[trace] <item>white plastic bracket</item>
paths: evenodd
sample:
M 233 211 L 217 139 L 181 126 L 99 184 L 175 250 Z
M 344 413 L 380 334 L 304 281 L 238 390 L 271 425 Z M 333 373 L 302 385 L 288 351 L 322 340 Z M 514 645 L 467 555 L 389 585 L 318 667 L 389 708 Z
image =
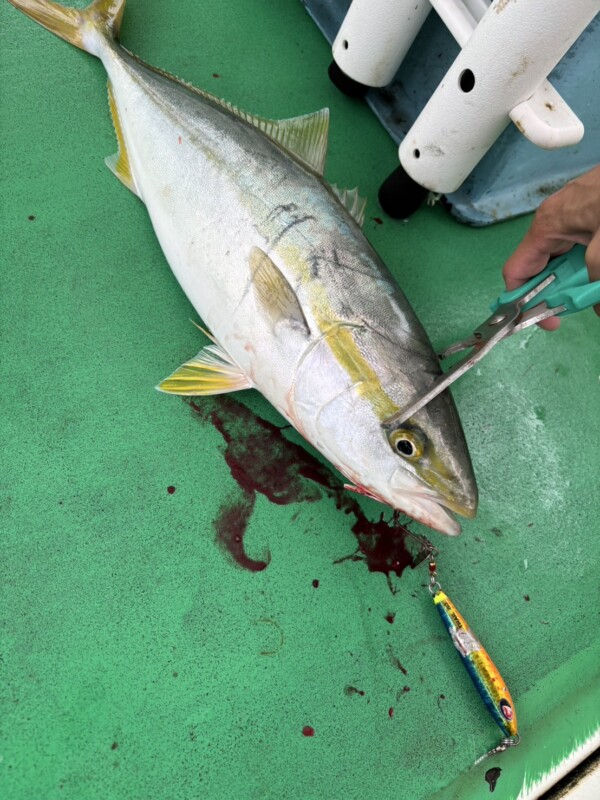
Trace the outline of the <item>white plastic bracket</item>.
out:
M 584 134 L 583 124 L 547 80 L 547 76 L 600 9 L 600 0 L 526 0 L 496 0 L 490 5 L 484 0 L 354 0 L 333 44 L 333 55 L 341 70 L 356 81 L 369 86 L 382 86 L 390 82 L 433 6 L 462 49 L 443 79 L 400 145 L 399 156 L 404 169 L 416 182 L 435 192 L 450 193 L 458 188 L 511 120 L 530 141 L 543 148 L 556 148 L 576 144 Z
M 581 140 L 584 134 L 584 127 L 581 121 L 551 84 L 546 80 L 531 98 L 517 105 L 510 111 L 509 116 L 522 134 L 534 144 L 545 149 L 559 148 L 575 144 Z

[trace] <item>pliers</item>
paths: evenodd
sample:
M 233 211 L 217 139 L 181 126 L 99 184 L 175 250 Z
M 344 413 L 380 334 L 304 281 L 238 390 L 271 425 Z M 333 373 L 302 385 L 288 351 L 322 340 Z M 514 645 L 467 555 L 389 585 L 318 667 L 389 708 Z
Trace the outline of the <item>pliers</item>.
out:
M 439 356 L 440 360 L 469 348 L 470 352 L 434 381 L 428 390 L 415 396 L 407 405 L 382 424 L 387 429 L 401 424 L 432 400 L 477 363 L 499 342 L 511 335 L 552 316 L 566 316 L 600 303 L 600 281 L 590 281 L 585 262 L 585 247 L 576 244 L 570 251 L 551 260 L 546 268 L 517 289 L 503 292 L 491 305 L 492 315 L 467 338 L 450 345 Z

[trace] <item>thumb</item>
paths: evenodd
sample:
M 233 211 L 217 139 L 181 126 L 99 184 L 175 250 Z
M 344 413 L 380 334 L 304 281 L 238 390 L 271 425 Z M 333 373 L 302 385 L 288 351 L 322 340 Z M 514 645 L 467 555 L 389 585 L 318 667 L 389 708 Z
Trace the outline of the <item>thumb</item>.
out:
M 585 256 L 585 261 L 590 277 L 590 281 L 600 281 L 600 230 L 598 230 L 588 245 Z M 600 303 L 594 307 L 596 314 L 600 316 Z

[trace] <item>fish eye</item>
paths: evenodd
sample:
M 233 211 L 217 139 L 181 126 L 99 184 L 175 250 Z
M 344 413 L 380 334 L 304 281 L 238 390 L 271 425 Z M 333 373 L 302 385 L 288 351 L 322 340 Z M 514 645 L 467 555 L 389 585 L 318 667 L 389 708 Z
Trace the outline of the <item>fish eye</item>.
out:
M 408 457 L 412 456 L 414 454 L 415 450 L 413 443 L 408 439 L 398 439 L 396 443 L 396 448 L 399 453 Z
M 414 430 L 398 429 L 391 432 L 389 436 L 389 442 L 395 452 L 407 459 L 417 459 L 423 454 L 424 446 L 421 438 Z

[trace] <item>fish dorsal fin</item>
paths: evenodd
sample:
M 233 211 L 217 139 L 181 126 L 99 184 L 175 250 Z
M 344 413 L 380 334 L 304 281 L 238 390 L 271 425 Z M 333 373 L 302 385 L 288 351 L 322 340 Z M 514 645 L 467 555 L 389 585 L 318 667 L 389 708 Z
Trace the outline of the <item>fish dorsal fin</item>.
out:
M 156 387 L 160 391 L 171 394 L 194 396 L 223 394 L 228 392 L 252 388 L 253 384 L 246 375 L 225 350 L 215 343 L 204 347 L 195 358 L 183 364 L 173 373 Z
M 328 145 L 329 109 L 325 108 L 317 112 L 293 118 L 277 121 L 264 120 L 257 117 L 253 123 L 303 163 L 320 176 L 323 176 Z
M 109 105 L 114 128 L 118 144 L 118 152 L 106 158 L 105 163 L 117 178 L 128 188 L 135 194 L 140 197 L 139 191 L 132 173 L 129 156 L 127 150 L 119 117 L 113 90 L 110 81 L 108 83 L 108 91 Z
M 359 195 L 357 186 L 351 190 L 345 189 L 341 190 L 337 185 L 333 184 L 331 187 L 334 192 L 344 207 L 361 227 L 363 225 L 367 200 Z
M 257 128 L 282 147 L 305 166 L 323 177 L 328 145 L 329 115 L 329 109 L 325 108 L 313 113 L 279 121 L 263 118 L 241 110 L 229 102 L 216 98 L 207 93 L 197 90 L 205 97 L 212 100 L 236 116 Z
M 206 91 L 202 90 L 164 70 L 146 64 L 136 57 L 132 56 L 136 60 L 152 71 L 178 83 L 191 91 L 257 128 L 287 151 L 298 161 L 319 175 L 323 175 L 327 152 L 329 124 L 329 109 L 325 108 L 313 113 L 277 121 L 261 117 L 242 110 L 233 104 Z
M 300 325 L 308 331 L 308 325 L 297 296 L 286 278 L 268 255 L 261 248 L 253 247 L 251 251 L 249 260 L 252 274 L 252 286 L 261 305 L 268 313 L 273 322 L 286 321 Z

